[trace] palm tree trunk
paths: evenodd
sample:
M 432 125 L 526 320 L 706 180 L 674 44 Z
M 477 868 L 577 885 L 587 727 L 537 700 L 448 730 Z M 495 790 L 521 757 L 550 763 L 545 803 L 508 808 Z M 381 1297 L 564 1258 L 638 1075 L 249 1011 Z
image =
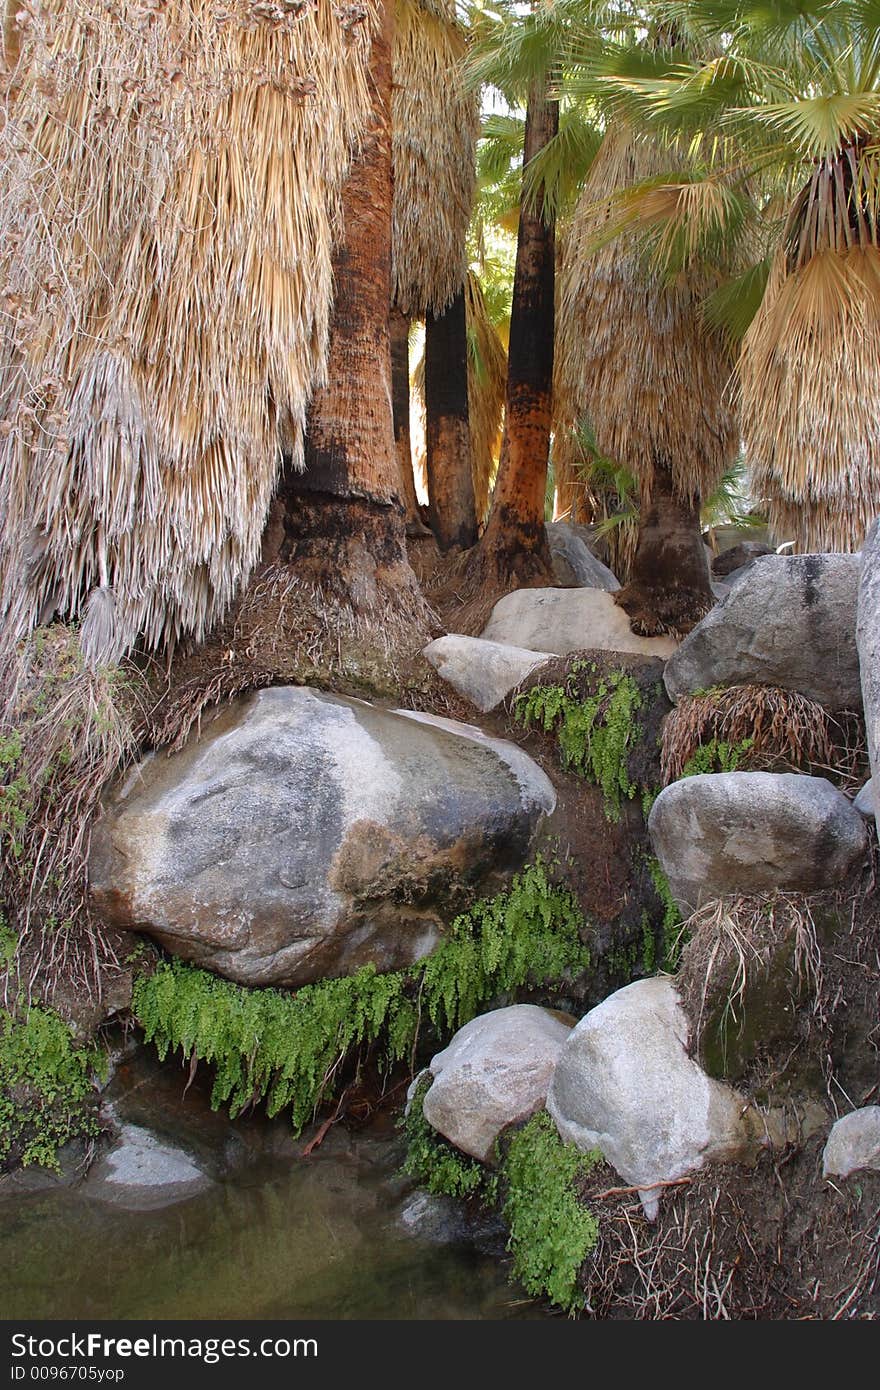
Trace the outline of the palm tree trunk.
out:
M 407 533 L 414 535 L 428 534 L 422 522 L 416 491 L 413 471 L 410 422 L 409 335 L 410 317 L 392 305 L 389 319 L 392 385 L 392 399 L 394 434 L 401 485 L 401 493 L 405 508 Z
M 336 290 L 325 385 L 315 393 L 310 407 L 305 446 L 305 471 L 284 470 L 277 505 L 282 513 L 276 558 L 291 565 L 297 574 L 360 615 L 376 614 L 390 602 L 416 615 L 423 609 L 416 581 L 406 556 L 404 509 L 392 410 L 392 382 L 389 326 L 392 186 L 390 125 L 391 57 L 394 7 L 390 0 L 383 5 L 379 29 L 374 36 L 371 63 L 375 109 L 358 158 L 343 192 L 344 235 L 334 261 Z
M 467 331 L 464 287 L 462 286 L 442 314 L 426 314 L 425 365 L 426 448 L 430 524 L 441 551 L 468 549 L 477 542 L 477 526 L 468 407 Z
M 655 465 L 650 496 L 642 500 L 637 547 L 629 582 L 613 596 L 627 614 L 633 631 L 645 637 L 667 633 L 683 636 L 702 619 L 713 605 L 708 558 L 701 531 L 699 497 L 687 502 L 676 496 L 669 470 Z
M 504 433 L 491 514 L 481 545 L 488 571 L 494 570 L 500 580 L 553 583 L 544 525 L 545 494 L 550 440 L 554 318 L 555 218 L 543 219 L 541 189 L 532 201 L 524 193 L 521 202 L 511 317 Z M 558 130 L 558 102 L 546 99 L 544 86 L 534 88 L 530 95 L 526 114 L 524 166 L 542 149 Z

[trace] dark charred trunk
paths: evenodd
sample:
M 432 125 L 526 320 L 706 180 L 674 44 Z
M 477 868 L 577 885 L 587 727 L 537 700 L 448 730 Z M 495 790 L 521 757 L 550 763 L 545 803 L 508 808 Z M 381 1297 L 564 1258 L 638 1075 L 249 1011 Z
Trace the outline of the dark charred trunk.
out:
M 642 500 L 637 547 L 629 582 L 613 596 L 627 614 L 633 631 L 646 637 L 667 633 L 682 635 L 691 630 L 713 606 L 708 558 L 701 531 L 699 497 L 686 502 L 675 495 L 670 474 L 665 468 L 655 467 L 650 497 Z
M 389 327 L 392 183 L 390 118 L 393 6 L 389 0 L 383 7 L 381 27 L 374 36 L 371 62 L 374 108 L 359 156 L 343 192 L 344 235 L 335 257 L 335 296 L 327 368 L 327 383 L 315 393 L 310 407 L 305 444 L 305 472 L 286 469 L 282 478 L 264 550 L 264 560 L 277 559 L 358 614 L 378 613 L 381 606 L 398 604 L 415 613 L 422 603 L 406 555 L 404 509 L 392 411 L 392 381 Z
M 409 336 L 410 318 L 396 307 L 392 307 L 389 318 L 391 359 L 392 404 L 395 446 L 397 454 L 402 496 L 405 508 L 407 533 L 413 535 L 428 534 L 422 520 L 415 488 L 412 459 L 410 419 Z
M 426 439 L 430 526 L 441 550 L 471 548 L 477 541 L 477 527 L 468 407 L 467 360 L 467 338 L 465 296 L 463 287 L 442 313 L 436 316 L 429 311 L 426 317 L 425 366 Z
M 504 432 L 498 474 L 490 517 L 481 545 L 487 569 L 518 582 L 553 582 L 544 524 L 545 497 L 550 439 L 554 336 L 555 219 L 543 217 L 543 189 L 539 188 L 534 199 L 521 198 L 511 320 Z M 558 131 L 558 102 L 546 99 L 543 87 L 530 94 L 526 118 L 524 157 L 525 166 Z

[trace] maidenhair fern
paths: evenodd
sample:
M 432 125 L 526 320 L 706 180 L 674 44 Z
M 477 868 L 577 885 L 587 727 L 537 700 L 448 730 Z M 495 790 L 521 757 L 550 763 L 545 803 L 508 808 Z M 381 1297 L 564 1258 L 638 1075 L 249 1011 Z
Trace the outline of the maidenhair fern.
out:
M 0 1163 L 14 1156 L 24 1165 L 37 1164 L 58 1169 L 57 1149 L 73 1138 L 98 1132 L 92 1101 L 95 1095 L 94 1076 L 103 1072 L 107 1057 L 97 1049 L 76 1046 L 69 1025 L 51 1009 L 34 1006 L 15 1014 L 0 1008 Z
M 644 732 L 635 717 L 644 702 L 636 680 L 620 671 L 613 671 L 599 677 L 594 694 L 581 696 L 560 685 L 536 685 L 516 698 L 513 716 L 528 729 L 532 724 L 555 734 L 563 766 L 574 770 L 602 789 L 606 816 L 616 822 L 619 818 L 622 799 L 633 799 L 638 789 L 628 773 L 628 757 Z M 581 667 L 572 666 L 570 674 L 576 676 Z
M 430 1193 L 461 1198 L 479 1196 L 486 1202 L 493 1203 L 497 1195 L 497 1177 L 477 1160 L 462 1153 L 438 1135 L 425 1118 L 423 1112 L 424 1097 L 432 1082 L 431 1074 L 425 1074 L 417 1083 L 403 1122 L 407 1150 L 402 1170 Z
M 755 742 L 754 737 L 748 737 L 737 743 L 732 743 L 713 737 L 709 742 L 699 744 L 682 768 L 680 775 L 682 779 L 693 775 L 737 771 L 744 756 L 748 754 Z
M 449 938 L 431 955 L 407 971 L 380 974 L 370 965 L 349 977 L 324 980 L 289 994 L 275 989 L 248 989 L 177 961 L 161 964 L 153 974 L 139 979 L 134 988 L 132 1011 L 163 1058 L 174 1048 L 216 1067 L 212 1104 L 228 1104 L 233 1115 L 262 1098 L 273 1115 L 289 1107 L 296 1131 L 308 1122 L 318 1104 L 330 1095 L 340 1062 L 357 1046 L 381 1043 L 388 1063 L 405 1058 L 415 1043 L 420 1010 L 451 1032 L 466 1023 L 492 995 L 521 986 L 545 984 L 586 968 L 590 958 L 578 935 L 582 917 L 571 894 L 551 884 L 540 860 L 517 876 L 507 891 L 454 920 Z
M 602 1158 L 598 1151 L 583 1154 L 572 1144 L 563 1142 L 548 1112 L 541 1111 L 513 1136 L 503 1167 L 505 1194 L 503 1210 L 510 1232 L 508 1247 L 514 1256 L 513 1273 L 532 1295 L 544 1295 L 570 1314 L 584 1303 L 578 1282 L 579 1270 L 598 1237 L 598 1222 L 579 1197 L 575 1185 L 577 1179 L 588 1174 Z

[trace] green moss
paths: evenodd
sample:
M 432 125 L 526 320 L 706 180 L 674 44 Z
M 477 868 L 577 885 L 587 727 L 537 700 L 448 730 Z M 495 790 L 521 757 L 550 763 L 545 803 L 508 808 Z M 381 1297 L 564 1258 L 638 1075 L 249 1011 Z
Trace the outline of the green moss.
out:
M 586 1256 L 596 1243 L 599 1223 L 578 1197 L 576 1179 L 587 1175 L 601 1158 L 598 1152 L 583 1154 L 573 1144 L 563 1143 L 549 1114 L 540 1111 L 513 1137 L 503 1166 L 504 1198 L 503 1211 L 510 1229 L 509 1248 L 513 1255 L 513 1272 L 530 1294 L 546 1297 L 570 1314 L 584 1303 L 577 1277 Z
M 24 1165 L 38 1164 L 57 1169 L 57 1148 L 75 1137 L 97 1133 L 97 1126 L 91 1102 L 94 1096 L 93 1073 L 102 1071 L 107 1059 L 97 1049 L 75 1047 L 69 1026 L 54 1011 L 34 1006 L 18 1017 L 0 1008 L 0 1162 L 16 1156 Z
M 663 915 L 661 924 L 662 940 L 662 950 L 658 968 L 671 972 L 675 971 L 686 939 L 681 929 L 682 921 L 680 912 L 671 892 L 667 878 L 658 860 L 651 856 L 647 861 L 648 870 L 656 893 L 663 907 Z
M 497 1196 L 497 1175 L 491 1173 L 478 1161 L 463 1154 L 439 1136 L 423 1116 L 423 1099 L 432 1082 L 431 1075 L 426 1075 L 418 1082 L 403 1123 L 407 1148 L 402 1171 L 415 1178 L 421 1187 L 433 1194 L 465 1198 L 479 1195 L 483 1201 L 493 1205 Z
M 599 677 L 594 694 L 583 696 L 575 693 L 576 680 L 567 685 L 536 685 L 515 700 L 513 712 L 515 719 L 527 729 L 533 725 L 555 734 L 563 766 L 574 770 L 602 789 L 606 816 L 613 821 L 619 820 L 622 800 L 633 798 L 639 789 L 628 773 L 628 757 L 644 732 L 635 717 L 643 702 L 636 680 L 620 671 L 612 671 Z M 568 675 L 575 679 L 584 668 L 595 674 L 599 668 L 592 664 L 574 662 Z
M 590 956 L 580 940 L 581 917 L 572 895 L 551 883 L 541 860 L 515 877 L 508 891 L 479 904 L 453 922 L 449 938 L 431 955 L 407 971 L 379 974 L 372 965 L 349 977 L 325 980 L 290 993 L 272 989 L 248 989 L 174 960 L 135 982 L 133 1013 L 162 1057 L 177 1048 L 216 1067 L 212 1104 L 229 1104 L 233 1115 L 262 1098 L 273 1115 L 290 1108 L 295 1130 L 303 1128 L 320 1102 L 330 1096 L 341 1061 L 358 1047 L 380 1045 L 389 1064 L 408 1056 L 415 1044 L 420 1016 L 427 1015 L 439 1028 L 453 1031 L 466 1023 L 493 995 L 522 986 L 550 983 L 587 967 Z
M 708 743 L 699 745 L 683 767 L 681 774 L 682 778 L 698 774 L 736 771 L 740 765 L 744 756 L 750 751 L 754 743 L 754 738 L 748 737 L 735 745 L 713 737 Z

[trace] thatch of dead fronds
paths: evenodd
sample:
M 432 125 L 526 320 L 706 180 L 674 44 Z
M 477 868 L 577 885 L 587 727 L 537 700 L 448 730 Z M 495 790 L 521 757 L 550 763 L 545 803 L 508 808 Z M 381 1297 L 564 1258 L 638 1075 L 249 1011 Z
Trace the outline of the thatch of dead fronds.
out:
M 777 253 L 762 303 L 744 341 L 739 365 L 743 434 L 754 494 L 765 500 L 771 529 L 780 540 L 793 540 L 798 551 L 858 551 L 869 525 L 880 509 L 880 253 L 875 243 L 826 246 L 792 269 L 784 247 Z
M 739 441 L 736 420 L 725 390 L 733 367 L 723 337 L 705 328 L 700 306 L 716 281 L 711 271 L 692 269 L 667 282 L 649 264 L 634 232 L 624 232 L 602 242 L 603 232 L 616 221 L 614 196 L 638 182 L 663 174 L 671 155 L 654 142 L 619 125 L 609 131 L 586 179 L 567 233 L 559 277 L 554 393 L 555 429 L 576 428 L 583 414 L 590 417 L 599 451 L 630 470 L 648 497 L 655 465 L 669 471 L 679 497 L 688 500 L 712 489 L 736 455 Z
M 89 908 L 87 867 L 92 816 L 105 784 L 137 751 L 137 728 L 144 716 L 145 685 L 133 667 L 93 668 L 85 664 L 76 631 L 59 625 L 37 630 L 6 657 L 0 671 L 0 896 L 19 941 L 18 958 L 27 963 L 27 978 L 15 982 L 28 998 L 37 980 L 44 998 L 57 983 L 78 984 L 89 997 L 97 990 L 110 947 L 92 921 Z
M 787 768 L 832 773 L 844 780 L 858 779 L 866 755 L 863 732 L 852 726 L 859 721 L 853 716 L 829 714 L 822 706 L 799 693 L 776 687 L 745 684 L 682 697 L 663 723 L 661 767 L 664 786 L 678 779 L 699 748 L 715 742 L 734 748 L 751 741 L 742 752 L 742 765 L 754 770 Z
M 478 94 L 466 91 L 460 79 L 459 64 L 465 50 L 465 34 L 456 20 L 453 0 L 396 0 L 396 22 L 393 51 L 392 148 L 394 179 L 392 239 L 392 300 L 401 311 L 413 317 L 443 310 L 463 284 L 466 267 L 466 239 L 475 185 L 475 146 L 480 123 Z
M 367 72 L 373 8 L 367 5 L 234 0 L 228 5 L 172 0 L 135 11 L 102 0 L 52 0 L 39 10 L 24 9 L 18 66 L 6 80 L 15 90 L 0 137 L 0 282 L 4 298 L 0 323 L 0 600 L 14 639 L 55 611 L 63 620 L 86 614 L 82 642 L 98 661 L 122 653 L 141 635 L 148 648 L 205 633 L 222 614 L 254 565 L 284 443 L 297 458 L 307 402 L 324 369 L 332 293 L 331 250 L 339 226 L 340 190 L 370 105 Z
M 478 524 L 482 526 L 487 519 L 492 486 L 500 455 L 507 374 L 507 356 L 499 335 L 487 312 L 479 280 L 473 271 L 469 271 L 466 280 L 466 310 L 468 353 L 468 404 L 475 501 Z
M 478 523 L 482 526 L 488 516 L 491 494 L 500 454 L 507 373 L 507 356 L 500 338 L 487 313 L 478 277 L 469 270 L 466 278 L 467 372 L 468 408 L 475 504 Z M 427 496 L 426 427 L 425 416 L 425 360 L 423 352 L 416 361 L 412 375 L 411 411 L 414 472 L 423 495 Z

